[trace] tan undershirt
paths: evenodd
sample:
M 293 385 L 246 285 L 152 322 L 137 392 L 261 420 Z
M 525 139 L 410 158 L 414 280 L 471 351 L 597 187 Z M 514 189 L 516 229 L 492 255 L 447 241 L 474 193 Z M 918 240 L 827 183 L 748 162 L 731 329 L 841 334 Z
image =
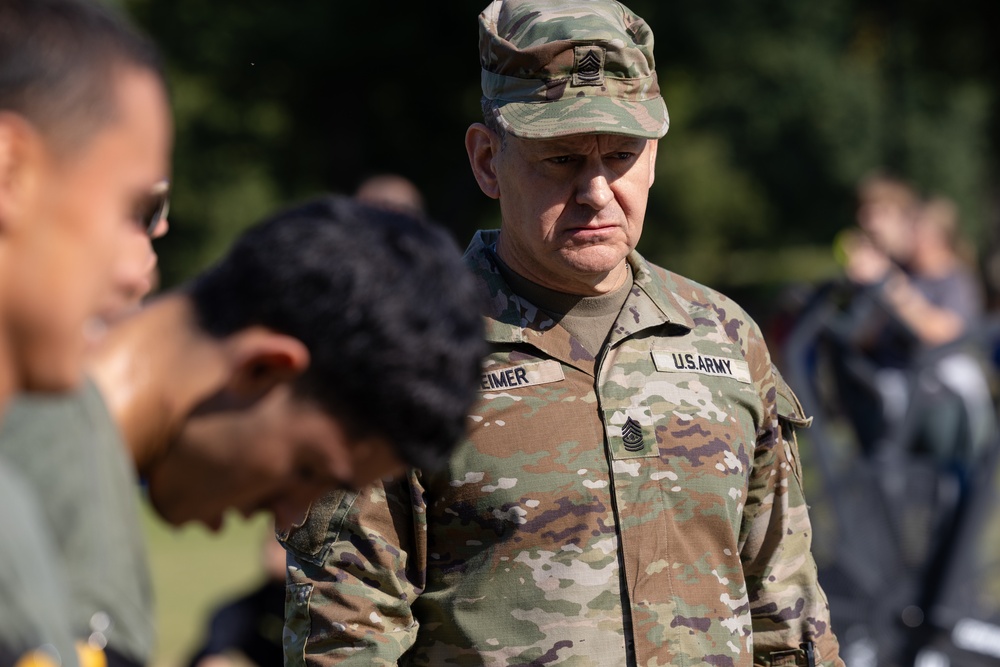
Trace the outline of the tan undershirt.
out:
M 589 297 L 569 294 L 552 290 L 527 279 L 513 271 L 493 250 L 491 254 L 499 271 L 515 293 L 552 316 L 562 326 L 595 358 L 603 346 L 625 302 L 633 284 L 631 268 L 626 261 L 627 275 L 621 286 L 615 290 L 603 295 Z

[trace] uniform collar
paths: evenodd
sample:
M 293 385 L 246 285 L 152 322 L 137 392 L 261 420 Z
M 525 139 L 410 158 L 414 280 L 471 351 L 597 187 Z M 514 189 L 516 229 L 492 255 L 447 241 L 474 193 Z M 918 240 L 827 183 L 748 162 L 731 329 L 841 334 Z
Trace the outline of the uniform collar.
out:
M 564 331 L 550 316 L 529 302 L 517 296 L 500 274 L 487 249 L 498 241 L 499 230 L 478 231 L 464 254 L 466 262 L 478 279 L 485 299 L 486 339 L 493 344 L 508 344 L 525 343 L 533 345 L 569 363 L 590 371 L 594 360 L 581 358 Z M 694 327 L 694 320 L 670 288 L 669 273 L 650 264 L 634 250 L 628 257 L 633 273 L 634 286 L 623 307 L 610 341 L 612 345 L 642 330 L 667 324 L 673 325 L 675 335 L 685 333 Z
M 633 270 L 633 282 L 635 287 L 629 301 L 625 305 L 624 312 L 634 305 L 632 297 L 640 297 L 636 293 L 637 289 L 645 297 L 647 316 L 643 318 L 637 316 L 636 327 L 626 327 L 634 331 L 660 324 L 669 324 L 685 329 L 684 333 L 694 328 L 695 324 L 693 317 L 677 295 L 671 288 L 674 283 L 672 274 L 647 262 L 638 252 L 632 250 L 627 259 Z M 642 299 L 636 299 L 641 305 Z

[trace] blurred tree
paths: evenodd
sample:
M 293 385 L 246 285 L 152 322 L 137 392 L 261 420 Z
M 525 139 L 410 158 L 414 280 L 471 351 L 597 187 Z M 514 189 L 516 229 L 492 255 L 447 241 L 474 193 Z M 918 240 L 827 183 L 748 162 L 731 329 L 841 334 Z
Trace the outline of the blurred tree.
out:
M 740 270 L 735 282 L 806 279 L 833 269 L 825 246 L 839 228 L 853 221 L 853 187 L 862 176 L 876 168 L 888 168 L 914 180 L 923 189 L 949 194 L 961 202 L 967 222 L 976 223 L 984 216 L 988 162 L 985 142 L 993 87 L 979 78 L 943 78 L 915 57 L 925 33 L 934 29 L 915 14 L 900 16 L 893 8 L 852 0 L 802 3 L 786 0 L 763 0 L 753 3 L 713 0 L 680 8 L 666 4 L 650 5 L 649 19 L 655 28 L 662 83 L 676 121 L 661 148 L 665 156 L 653 200 L 668 219 L 680 221 L 649 239 L 665 263 L 723 285 L 745 250 L 777 248 L 775 257 L 789 269 L 783 277 L 764 261 L 757 270 Z
M 983 237 L 999 131 L 992 122 L 1000 54 L 972 0 L 956 0 L 944 7 L 926 0 L 829 0 L 825 2 L 709 0 L 681 3 L 635 0 L 628 4 L 653 25 L 661 85 L 672 115 L 672 129 L 663 141 L 641 249 L 648 257 L 704 281 L 725 286 L 814 279 L 835 270 L 828 246 L 835 231 L 853 220 L 853 186 L 874 168 L 889 166 L 927 190 L 947 194 L 959 200 L 970 230 Z M 477 190 L 462 147 L 463 130 L 479 116 L 476 5 L 371 1 L 363 3 L 245 1 L 240 3 L 206 3 L 199 0 L 125 0 L 124 4 L 167 53 L 177 121 L 173 229 L 160 248 L 165 284 L 176 283 L 218 256 L 233 235 L 277 205 L 321 191 L 350 191 L 368 174 L 392 170 L 411 178 L 425 192 L 432 216 L 447 223 L 462 244 L 476 227 L 497 225 L 498 209 Z

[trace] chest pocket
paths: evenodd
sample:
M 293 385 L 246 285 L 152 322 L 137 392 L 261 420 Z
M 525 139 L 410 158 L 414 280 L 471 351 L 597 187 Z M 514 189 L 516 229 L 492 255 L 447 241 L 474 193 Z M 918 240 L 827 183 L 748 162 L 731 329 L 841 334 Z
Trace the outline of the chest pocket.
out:
M 601 406 L 612 461 L 617 507 L 628 509 L 630 516 L 659 516 L 663 538 L 656 544 L 680 544 L 684 541 L 670 531 L 697 517 L 706 551 L 730 548 L 711 540 L 738 534 L 749 481 L 758 429 L 764 416 L 764 404 L 740 350 L 704 338 L 690 342 L 678 340 L 672 349 L 665 346 L 651 349 L 638 341 L 626 341 L 607 362 L 601 384 Z M 642 531 L 623 538 L 644 545 Z
M 695 470 L 706 465 L 717 473 L 745 472 L 752 452 L 763 410 L 746 361 L 719 353 L 709 354 L 692 349 L 666 350 L 626 350 L 620 351 L 602 388 L 602 407 L 612 457 L 616 460 L 659 457 L 665 463 Z
M 503 547 L 493 548 L 516 539 L 517 549 L 550 549 L 555 535 L 573 535 L 580 525 L 606 527 L 614 535 L 614 523 L 607 517 L 611 503 L 606 472 L 607 464 L 592 377 L 550 359 L 511 360 L 507 358 L 484 368 L 482 383 L 491 387 L 483 390 L 470 415 L 469 437 L 457 447 L 446 470 L 428 477 L 428 523 L 436 527 L 427 537 L 440 567 L 447 569 L 483 556 L 482 552 L 503 553 Z M 608 539 L 605 534 L 593 540 Z

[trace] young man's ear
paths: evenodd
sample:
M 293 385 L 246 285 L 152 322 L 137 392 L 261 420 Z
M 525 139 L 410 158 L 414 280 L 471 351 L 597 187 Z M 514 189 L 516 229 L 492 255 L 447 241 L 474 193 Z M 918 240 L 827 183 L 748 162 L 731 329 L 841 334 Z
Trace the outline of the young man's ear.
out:
M 11 112 L 0 112 L 0 233 L 5 233 L 21 219 L 28 215 L 26 208 L 33 193 L 32 188 L 37 186 L 37 169 L 31 168 L 39 165 L 44 142 L 41 136 L 23 117 Z
M 231 341 L 231 373 L 227 388 L 234 395 L 247 400 L 253 400 L 262 396 L 279 384 L 292 381 L 308 368 L 310 361 L 309 349 L 296 338 L 274 332 L 262 327 L 253 327 L 234 335 Z

